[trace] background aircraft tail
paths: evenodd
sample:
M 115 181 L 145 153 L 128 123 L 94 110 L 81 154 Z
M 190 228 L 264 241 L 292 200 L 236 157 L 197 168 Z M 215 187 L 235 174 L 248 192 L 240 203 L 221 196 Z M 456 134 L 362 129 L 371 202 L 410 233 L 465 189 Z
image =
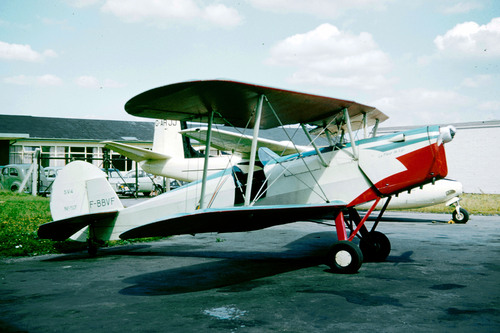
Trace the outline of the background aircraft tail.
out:
M 62 220 L 81 215 L 117 211 L 122 209 L 123 207 L 116 193 L 106 178 L 106 174 L 94 165 L 81 161 L 75 161 L 68 164 L 66 167 L 59 171 L 58 175 L 54 182 L 51 197 L 50 207 L 53 220 Z
M 153 147 L 153 152 L 162 154 L 170 157 L 177 158 L 184 158 L 183 140 L 182 135 L 178 133 L 181 129 L 181 124 L 179 121 L 171 120 L 156 120 L 155 125 Z

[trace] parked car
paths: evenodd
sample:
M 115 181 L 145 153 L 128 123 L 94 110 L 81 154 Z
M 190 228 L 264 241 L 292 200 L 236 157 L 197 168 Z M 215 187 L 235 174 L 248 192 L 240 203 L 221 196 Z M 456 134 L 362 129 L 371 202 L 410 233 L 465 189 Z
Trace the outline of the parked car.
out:
M 120 171 L 117 169 L 107 169 L 109 170 L 102 169 L 105 173 L 107 170 L 107 174 L 108 180 L 112 187 L 115 191 L 117 194 L 124 195 L 133 195 L 133 193 L 131 189 L 123 185 L 125 183 L 124 178 Z
M 11 164 L 4 166 L 1 170 L 1 176 L 0 183 L 2 188 L 8 190 L 15 192 L 19 190 L 23 182 L 26 177 L 31 166 L 31 164 Z M 40 193 L 47 194 L 49 191 L 49 186 L 51 182 L 47 179 L 45 175 L 44 168 L 41 168 L 39 173 L 40 177 L 40 187 L 38 191 Z M 28 180 L 24 189 L 24 192 L 30 193 L 32 184 L 31 175 L 29 180 Z
M 44 169 L 44 174 L 47 179 L 47 180 L 52 181 L 55 179 L 58 173 L 64 167 L 47 167 L 45 168 Z
M 163 192 L 162 180 L 161 177 L 155 176 L 151 174 L 147 173 L 143 170 L 137 170 L 137 182 L 139 187 L 137 192 L 141 193 L 145 196 L 149 196 L 153 193 L 158 194 Z M 119 186 L 123 187 L 125 189 L 129 189 L 133 195 L 135 194 L 136 182 L 136 171 L 132 170 L 125 174 L 123 181 Z

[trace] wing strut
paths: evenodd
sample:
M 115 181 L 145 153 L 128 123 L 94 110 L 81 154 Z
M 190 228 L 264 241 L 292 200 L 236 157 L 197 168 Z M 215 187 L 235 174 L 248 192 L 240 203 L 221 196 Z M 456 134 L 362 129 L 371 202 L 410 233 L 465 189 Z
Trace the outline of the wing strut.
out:
M 325 161 L 322 154 L 316 144 L 312 139 L 304 124 L 301 124 L 301 126 L 310 143 L 311 143 L 315 150 L 319 158 L 321 163 L 324 167 L 328 167 L 328 165 Z
M 200 197 L 200 209 L 202 209 L 206 208 L 206 206 L 204 200 L 206 189 L 206 184 L 208 171 L 208 167 L 210 148 L 212 130 L 213 116 L 214 112 L 211 110 L 209 115 L 207 132 L 205 149 L 204 164 L 202 178 L 202 185 Z
M 380 122 L 378 118 L 377 118 L 374 126 L 372 130 L 372 137 L 376 137 L 377 132 L 379 124 L 379 122 Z
M 248 174 L 246 191 L 245 196 L 244 206 L 249 206 L 250 204 L 254 170 L 255 164 L 257 147 L 259 131 L 260 126 L 263 103 L 265 97 L 264 94 L 260 95 L 256 113 L 254 125 L 252 142 L 250 155 L 249 170 Z
M 350 117 L 349 116 L 348 109 L 346 108 L 344 108 L 344 119 L 346 123 L 349 134 L 351 146 L 353 151 L 354 158 L 357 159 L 358 159 L 358 154 L 351 125 Z

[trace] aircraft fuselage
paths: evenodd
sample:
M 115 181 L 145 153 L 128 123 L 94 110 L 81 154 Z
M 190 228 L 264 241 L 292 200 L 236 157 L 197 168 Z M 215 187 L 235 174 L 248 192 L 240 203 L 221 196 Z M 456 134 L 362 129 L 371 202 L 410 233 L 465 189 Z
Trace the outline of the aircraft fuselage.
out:
M 439 126 L 430 126 L 409 131 L 358 141 L 355 148 L 348 144 L 341 148 L 328 147 L 321 149 L 321 153 L 328 166 L 323 165 L 315 151 L 285 156 L 273 161 L 269 161 L 260 169 L 256 171 L 252 188 L 252 199 L 256 199 L 253 205 L 316 204 L 340 200 L 352 206 L 373 200 L 381 196 L 387 196 L 416 187 L 446 176 L 447 169 L 444 145 L 439 142 L 440 132 Z M 164 218 L 172 215 L 193 212 L 199 208 L 201 188 L 201 181 L 197 181 L 120 211 L 113 225 L 102 226 L 103 234 L 96 230 L 96 235 L 102 240 L 117 239 L 121 233 L 135 226 Z M 241 196 L 245 193 L 246 175 L 241 169 L 235 166 L 209 176 L 206 185 L 206 194 L 204 199 L 208 208 L 221 208 L 244 204 Z

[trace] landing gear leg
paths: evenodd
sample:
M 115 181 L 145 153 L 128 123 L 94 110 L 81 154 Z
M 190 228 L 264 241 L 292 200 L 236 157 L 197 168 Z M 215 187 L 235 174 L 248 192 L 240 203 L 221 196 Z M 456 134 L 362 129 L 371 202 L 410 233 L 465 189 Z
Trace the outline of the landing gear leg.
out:
M 364 261 L 369 262 L 382 262 L 387 258 L 391 250 L 391 245 L 389 239 L 382 233 L 375 230 L 388 204 L 390 197 L 385 204 L 370 232 L 365 225 L 359 226 L 362 221 L 357 211 L 353 208 L 348 209 L 350 218 L 359 228 L 360 239 L 359 247 L 362 253 L 363 253 Z
M 87 248 L 89 256 L 94 258 L 97 254 L 99 247 L 103 244 L 96 237 L 93 225 L 91 223 L 88 228 Z

